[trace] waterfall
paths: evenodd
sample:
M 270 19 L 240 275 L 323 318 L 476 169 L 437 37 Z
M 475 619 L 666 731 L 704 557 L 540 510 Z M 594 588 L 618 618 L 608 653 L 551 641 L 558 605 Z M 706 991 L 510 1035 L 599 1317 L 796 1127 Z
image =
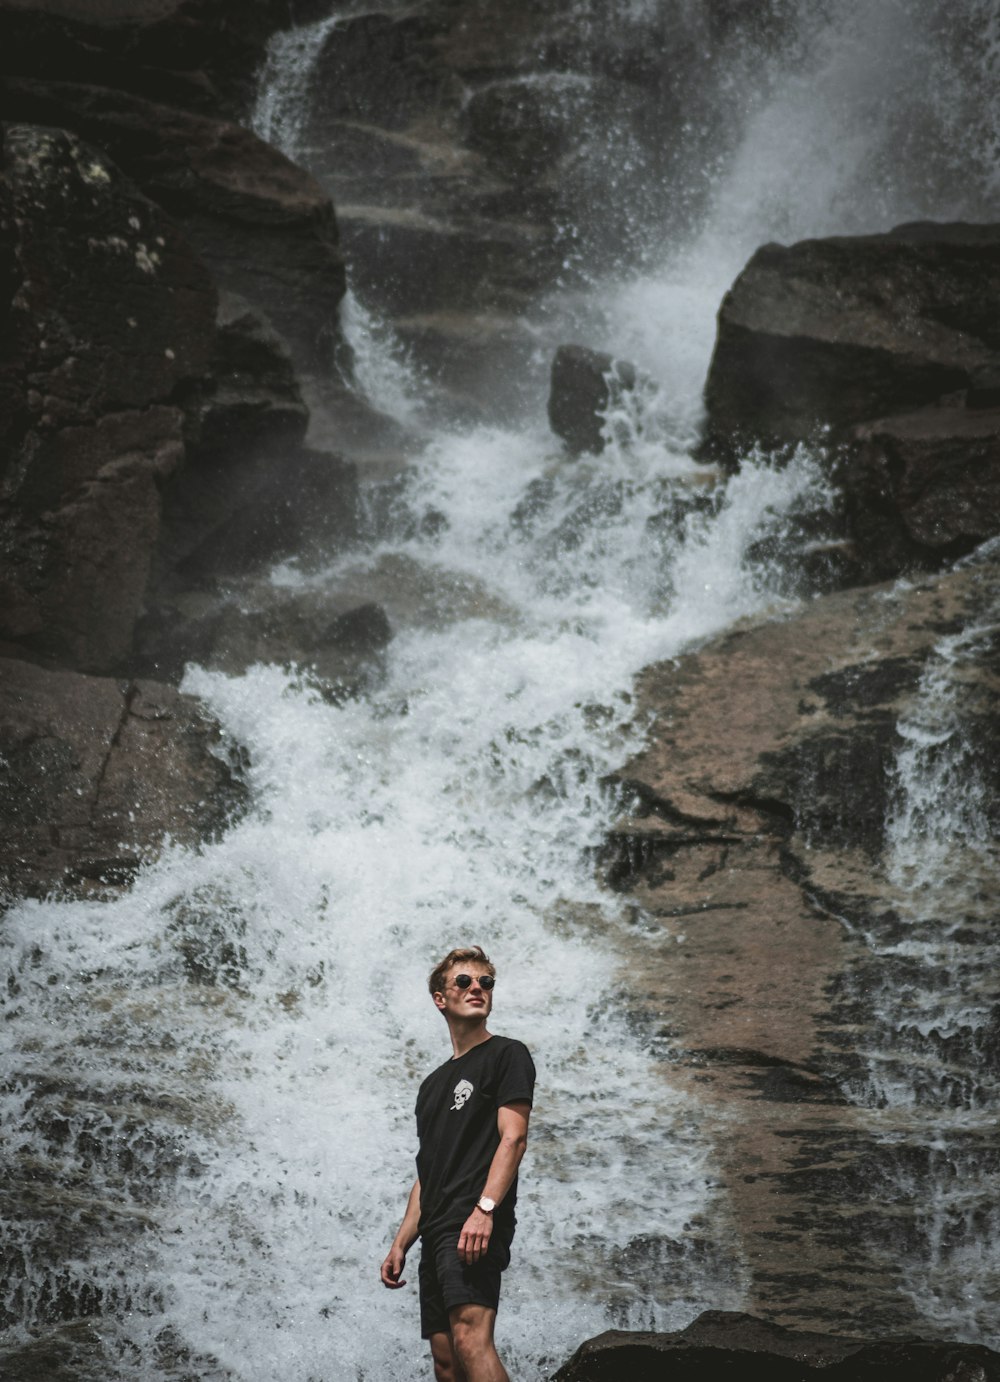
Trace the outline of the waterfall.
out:
M 715 169 L 705 217 L 654 267 L 549 305 L 547 332 L 585 328 L 661 380 L 652 430 L 620 417 L 601 458 L 568 463 L 536 418 L 512 418 L 507 426 L 444 427 L 415 444 L 394 514 L 369 545 L 316 569 L 285 563 L 273 580 L 301 590 L 366 589 L 386 605 L 395 630 L 383 683 L 367 697 L 335 703 L 304 669 L 259 665 L 237 678 L 191 666 L 184 681 L 247 752 L 254 808 L 219 840 L 196 850 L 171 846 L 116 900 L 22 900 L 4 919 L 5 1156 L 32 1166 L 27 1203 L 7 1230 L 4 1302 L 17 1344 L 50 1315 L 91 1316 L 105 1377 L 366 1382 L 423 1378 L 415 1288 L 387 1297 L 376 1276 L 414 1175 L 412 1105 L 420 1078 L 447 1055 L 444 1027 L 424 988 L 431 965 L 454 944 L 482 942 L 499 968 L 493 1029 L 525 1040 L 539 1064 L 538 1099 L 498 1332 L 511 1373 L 526 1382 L 547 1378 L 581 1340 L 608 1327 L 679 1328 L 701 1309 L 744 1306 L 748 1274 L 728 1221 L 695 1096 L 672 1088 L 630 1021 L 616 940 L 629 917 L 595 874 L 594 856 L 620 806 L 604 782 L 643 742 L 630 691 L 637 671 L 787 600 L 784 572 L 750 563 L 747 552 L 802 503 L 822 504 L 824 482 L 805 453 L 782 471 L 755 459 L 719 483 L 690 457 L 719 299 L 750 251 L 767 238 L 877 229 L 916 215 L 979 215 L 995 190 L 996 105 L 969 105 L 996 71 L 999 23 L 987 0 L 968 0 L 965 20 L 942 48 L 934 4 L 845 4 L 832 19 L 807 2 L 789 55 L 767 58 L 739 99 L 741 136 Z M 970 850 L 986 849 L 974 799 L 953 790 L 963 749 L 949 717 L 955 669 L 980 629 L 943 641 L 918 705 L 902 727 L 892 878 L 916 910 L 925 898 L 928 822 L 943 817 Z M 958 1108 L 914 1176 L 921 1194 L 945 1166 L 954 1194 L 930 1200 L 911 1287 L 930 1318 L 984 1329 L 986 1248 L 954 1225 L 981 1205 L 982 1160 L 955 1150 L 972 1105 Z M 338 21 L 334 16 L 276 39 L 263 71 L 253 129 L 300 157 L 312 62 Z M 412 423 L 422 390 L 385 325 L 353 301 L 348 309 L 362 385 L 390 415 Z M 917 1279 L 926 1267 L 976 1298 L 963 1316 Z M 906 1111 L 920 1101 L 904 1081 L 856 1098 Z M 884 1026 L 927 1027 L 930 983 L 907 1013 L 889 1011 Z M 979 1031 L 986 1014 L 977 997 L 949 1021 Z M 912 935 L 929 948 L 961 944 L 926 927 L 921 913 Z M 948 162 L 943 151 L 965 119 L 976 129 Z M 975 33 L 979 79 L 958 82 Z M 911 131 L 900 167 L 889 156 L 902 128 Z
M 857 1097 L 882 1110 L 880 1139 L 892 1198 L 916 1205 L 906 1277 L 921 1316 L 937 1329 L 965 1338 L 994 1335 L 993 1303 L 1000 1288 L 1000 1269 L 994 1248 L 1000 1228 L 994 1181 L 1000 1165 L 995 1116 L 1000 1091 L 996 1061 L 997 1024 L 995 886 L 1000 857 L 982 755 L 992 733 L 989 710 L 966 671 L 996 650 L 997 625 L 974 617 L 966 627 L 941 639 L 926 667 L 914 699 L 896 724 L 900 739 L 894 770 L 894 797 L 888 820 L 886 869 L 895 920 L 890 935 L 870 933 L 865 940 L 875 961 L 865 980 L 876 987 L 874 1038 L 866 1051 L 867 1073 Z
M 301 141 L 309 107 L 310 87 L 322 48 L 339 21 L 339 15 L 335 14 L 310 24 L 279 32 L 272 38 L 258 81 L 258 96 L 248 120 L 249 127 L 263 140 L 272 144 L 293 160 L 302 157 Z

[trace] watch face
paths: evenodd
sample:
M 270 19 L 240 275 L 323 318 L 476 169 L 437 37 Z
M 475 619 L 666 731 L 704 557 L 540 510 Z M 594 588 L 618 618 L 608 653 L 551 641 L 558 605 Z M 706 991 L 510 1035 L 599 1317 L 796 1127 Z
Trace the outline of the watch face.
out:
M 478 1200 L 478 1205 L 483 1211 L 488 1213 L 493 1211 L 495 1207 L 495 1202 L 490 1198 L 483 1196 Z

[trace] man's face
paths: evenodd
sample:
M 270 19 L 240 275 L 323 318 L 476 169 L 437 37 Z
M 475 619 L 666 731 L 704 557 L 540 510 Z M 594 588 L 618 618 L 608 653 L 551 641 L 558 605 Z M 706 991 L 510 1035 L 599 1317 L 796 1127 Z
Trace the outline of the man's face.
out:
M 492 991 L 487 992 L 480 987 L 479 979 L 490 972 L 487 968 L 473 961 L 457 963 L 446 973 L 443 990 L 434 994 L 434 1002 L 444 1014 L 466 1019 L 477 1018 L 484 1020 L 489 1016 L 492 1006 Z M 471 985 L 462 989 L 454 981 L 459 974 L 469 975 L 473 981 Z

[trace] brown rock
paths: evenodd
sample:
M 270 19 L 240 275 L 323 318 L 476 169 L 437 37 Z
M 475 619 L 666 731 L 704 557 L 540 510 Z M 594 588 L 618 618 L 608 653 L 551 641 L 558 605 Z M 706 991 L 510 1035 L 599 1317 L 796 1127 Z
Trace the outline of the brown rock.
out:
M 334 696 L 349 695 L 371 684 L 382 670 L 381 655 L 392 635 L 388 619 L 381 605 L 322 592 L 283 591 L 268 584 L 246 582 L 225 598 L 216 591 L 184 591 L 155 608 L 139 629 L 137 655 L 140 665 L 160 677 L 178 678 L 189 661 L 238 675 L 257 662 L 299 667 Z
M 551 1382 L 659 1382 L 668 1375 L 672 1382 L 736 1382 L 767 1377 L 775 1382 L 800 1382 L 817 1375 L 831 1382 L 983 1382 L 1000 1377 L 1000 1355 L 984 1346 L 913 1338 L 882 1341 L 789 1330 L 750 1315 L 712 1311 L 701 1314 L 688 1328 L 672 1333 L 608 1332 L 586 1342 Z
M 624 974 L 643 978 L 629 1007 L 664 1060 L 664 1078 L 697 1094 L 702 1130 L 715 1140 L 715 1157 L 746 1276 L 748 1307 L 783 1324 L 849 1333 L 914 1331 L 921 1325 L 903 1276 L 905 1262 L 919 1273 L 923 1207 L 912 1186 L 933 1183 L 919 1121 L 910 1141 L 883 1143 L 865 1071 L 870 1054 L 923 1097 L 975 1108 L 990 1098 L 992 1037 L 982 1028 L 963 1042 L 934 1033 L 909 1045 L 896 1029 L 893 993 L 917 990 L 930 1026 L 942 978 L 873 954 L 865 937 L 902 937 L 899 893 L 887 870 L 885 829 L 894 799 L 900 718 L 915 715 L 944 639 L 976 629 L 955 676 L 952 726 L 988 790 L 983 809 L 996 816 L 1000 784 L 1000 681 L 994 635 L 1000 563 L 985 557 L 914 585 L 875 587 L 816 598 L 792 614 L 732 631 L 678 660 L 649 668 L 639 681 L 639 714 L 653 716 L 648 745 L 620 774 L 632 814 L 620 821 L 609 844 L 609 880 L 636 904 L 637 933 L 624 958 Z M 975 910 L 993 891 L 985 854 L 981 876 L 969 873 L 967 903 L 954 899 L 942 924 L 949 935 L 969 909 L 961 960 L 964 984 L 989 994 L 994 962 L 992 912 Z M 991 1158 L 989 1127 L 963 1132 L 969 1154 Z M 921 938 L 938 941 L 930 922 Z
M 165 834 L 182 843 L 195 844 L 221 827 L 244 802 L 245 793 L 215 749 L 221 740 L 217 726 L 204 718 L 195 699 L 151 681 L 124 683 L 63 671 L 52 671 L 4 657 L 0 662 L 0 761 L 2 765 L 3 889 L 9 893 L 42 893 L 55 888 L 128 881 L 143 861 L 154 857 Z
M 983 540 L 1000 533 L 1000 408 L 951 407 L 928 409 L 862 424 L 852 435 L 843 479 L 849 506 L 848 516 L 858 553 L 871 577 L 883 577 L 912 566 L 932 566 L 969 552 Z
M 269 34 L 288 22 L 287 0 L 247 0 L 236 9 L 226 0 L 51 0 L 0 0 L 0 59 L 8 73 L 85 80 L 183 104 L 215 108 L 223 100 L 232 107 L 243 105 L 252 84 L 252 77 Z
M 995 373 L 1000 359 L 1000 226 L 915 224 L 882 235 L 807 241 L 788 247 L 769 244 L 756 252 L 720 307 L 716 347 L 705 387 L 708 449 L 733 463 L 754 443 L 780 448 L 831 430 L 835 435 L 863 420 L 912 411 Z
M 160 481 L 176 467 L 183 453 L 182 416 L 178 409 L 153 407 L 142 413 L 107 414 L 91 427 L 68 427 L 41 440 L 31 462 L 40 472 L 38 489 L 50 492 L 51 502 L 21 511 L 8 528 L 8 565 L 1 580 L 13 596 L 8 614 L 0 617 L 5 637 L 41 658 L 83 670 L 113 670 L 127 663 L 135 623 L 143 608 L 160 521 Z
M 36 657 L 59 660 L 86 671 L 115 671 L 128 653 L 134 621 L 143 605 L 152 549 L 159 529 L 159 485 L 183 456 L 182 413 L 172 401 L 208 369 L 216 301 L 206 269 L 172 224 L 126 180 L 104 155 L 64 132 L 16 126 L 8 131 L 6 164 L 0 184 L 6 228 L 3 269 L 12 286 L 12 305 L 0 363 L 7 446 L 0 505 L 4 606 L 0 619 L 0 637 Z
M 68 127 L 107 152 L 144 193 L 170 214 L 209 266 L 218 285 L 243 296 L 274 323 L 303 363 L 328 369 L 338 339 L 338 308 L 346 286 L 334 211 L 328 196 L 310 175 L 240 125 L 150 102 L 133 94 L 74 83 L 13 79 L 7 84 L 3 109 L 13 118 Z

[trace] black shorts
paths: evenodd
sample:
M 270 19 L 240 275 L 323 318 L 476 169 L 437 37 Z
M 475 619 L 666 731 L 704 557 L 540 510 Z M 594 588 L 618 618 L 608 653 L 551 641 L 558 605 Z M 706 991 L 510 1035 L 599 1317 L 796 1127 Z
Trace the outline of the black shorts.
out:
M 501 1274 L 510 1262 L 510 1245 L 501 1235 L 494 1233 L 490 1240 L 486 1255 L 472 1266 L 465 1266 L 459 1258 L 457 1246 L 461 1225 L 430 1239 L 422 1239 L 419 1269 L 419 1285 L 422 1338 L 426 1339 L 435 1333 L 450 1332 L 449 1310 L 456 1306 L 471 1303 L 482 1305 L 496 1311 L 499 1301 Z

